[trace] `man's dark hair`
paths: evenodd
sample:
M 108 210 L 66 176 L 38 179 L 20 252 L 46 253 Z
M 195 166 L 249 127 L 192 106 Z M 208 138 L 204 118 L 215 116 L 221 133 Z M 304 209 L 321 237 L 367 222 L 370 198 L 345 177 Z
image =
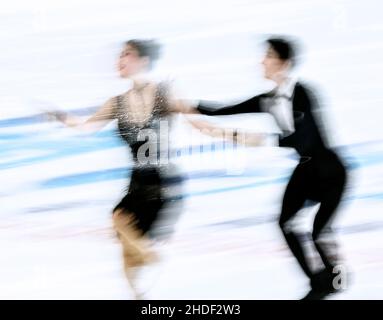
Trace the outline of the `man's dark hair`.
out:
M 280 59 L 284 61 L 290 61 L 294 66 L 296 61 L 295 51 L 295 47 L 292 42 L 287 40 L 283 38 L 279 38 L 275 37 L 276 38 L 270 38 L 266 40 L 266 44 L 276 52 L 279 58 Z

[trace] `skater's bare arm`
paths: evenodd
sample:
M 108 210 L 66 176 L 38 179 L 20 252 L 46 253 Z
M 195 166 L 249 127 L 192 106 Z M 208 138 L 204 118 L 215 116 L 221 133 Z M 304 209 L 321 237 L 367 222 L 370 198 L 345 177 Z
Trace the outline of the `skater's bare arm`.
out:
M 178 99 L 173 99 L 171 102 L 170 107 L 170 111 L 175 113 L 190 114 L 200 114 L 200 113 L 196 107 L 195 103 L 189 101 Z
M 228 140 L 242 145 L 249 146 L 259 146 L 263 145 L 265 135 L 260 133 L 252 133 L 239 130 L 231 128 L 224 128 L 213 125 L 205 121 L 197 120 L 190 117 L 186 117 L 191 125 L 202 133 L 208 135 L 212 137 L 217 138 Z
M 200 113 L 197 109 L 198 103 L 194 102 L 190 100 L 180 99 L 174 88 L 168 84 L 166 88 L 166 94 L 169 104 L 169 110 L 171 113 L 192 114 L 200 114 Z
M 115 108 L 116 98 L 111 98 L 95 113 L 85 121 L 80 117 L 68 114 L 64 112 L 58 111 L 47 112 L 49 117 L 59 121 L 68 127 L 75 128 L 82 131 L 89 133 L 95 132 L 101 129 L 109 122 L 115 118 Z

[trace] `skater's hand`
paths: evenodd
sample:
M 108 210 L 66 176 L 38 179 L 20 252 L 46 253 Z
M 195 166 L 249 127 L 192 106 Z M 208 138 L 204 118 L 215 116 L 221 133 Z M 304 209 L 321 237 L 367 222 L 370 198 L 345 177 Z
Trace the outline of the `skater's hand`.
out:
M 84 121 L 83 121 L 77 117 L 72 116 L 65 112 L 57 110 L 50 110 L 44 112 L 45 119 L 48 121 L 58 121 L 68 127 L 78 127 L 78 129 L 82 129 L 81 128 L 80 126 L 84 127 L 84 132 L 86 128 Z
M 45 119 L 48 121 L 58 121 L 64 123 L 65 123 L 67 119 L 67 115 L 65 112 L 59 111 L 45 111 L 44 114 Z

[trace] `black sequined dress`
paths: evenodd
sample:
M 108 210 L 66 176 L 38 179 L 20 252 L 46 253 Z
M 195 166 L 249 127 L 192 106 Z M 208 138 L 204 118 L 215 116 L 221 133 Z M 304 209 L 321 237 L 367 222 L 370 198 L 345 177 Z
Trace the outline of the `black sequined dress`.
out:
M 155 221 L 158 220 L 161 210 L 166 206 L 169 201 L 167 191 L 167 184 L 166 179 L 169 171 L 173 169 L 168 157 L 169 151 L 168 144 L 170 120 L 169 104 L 167 98 L 167 89 L 165 84 L 159 84 L 156 90 L 153 109 L 149 118 L 142 124 L 138 124 L 132 123 L 127 112 L 128 102 L 123 95 L 115 97 L 116 115 L 118 122 L 118 128 L 120 136 L 130 147 L 133 163 L 133 165 L 130 182 L 126 194 L 113 210 L 122 209 L 124 214 L 133 214 L 137 223 L 136 226 L 144 234 L 150 231 Z

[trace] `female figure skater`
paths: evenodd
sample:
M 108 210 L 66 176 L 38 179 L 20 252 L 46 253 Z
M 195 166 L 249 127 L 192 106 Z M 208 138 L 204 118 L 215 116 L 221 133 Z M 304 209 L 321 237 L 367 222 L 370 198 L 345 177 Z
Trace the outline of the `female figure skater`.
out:
M 68 126 L 93 131 L 101 128 L 109 121 L 116 119 L 120 136 L 129 145 L 134 163 L 129 186 L 126 194 L 113 210 L 113 222 L 123 249 L 124 271 L 137 299 L 142 295 L 138 290 L 136 284 L 138 269 L 156 259 L 155 255 L 149 248 L 149 239 L 148 234 L 158 220 L 160 213 L 169 203 L 164 186 L 164 179 L 171 169 L 174 174 L 174 168 L 169 162 L 167 157 L 164 162 L 160 157 L 168 155 L 167 142 L 168 137 L 167 130 L 160 132 L 162 124 L 169 125 L 171 113 L 182 111 L 182 104 L 175 101 L 168 95 L 168 86 L 163 83 L 156 83 L 150 80 L 146 73 L 159 56 L 159 45 L 151 40 L 131 40 L 126 42 L 119 58 L 118 69 L 120 77 L 132 80 L 133 84 L 132 88 L 126 92 L 110 99 L 92 116 L 85 123 L 75 117 L 59 112 L 49 113 Z
M 320 299 L 340 288 L 334 287 L 336 259 L 329 251 L 323 239 L 331 233 L 330 223 L 334 216 L 344 190 L 346 181 L 346 171 L 345 167 L 335 152 L 327 146 L 323 138 L 322 133 L 314 116 L 315 98 L 306 86 L 294 80 L 290 75 L 290 71 L 295 62 L 294 49 L 290 42 L 281 38 L 271 38 L 266 41 L 268 48 L 263 61 L 265 78 L 273 81 L 276 85 L 275 89 L 270 92 L 255 96 L 239 104 L 217 108 L 207 103 L 200 102 L 197 109 L 200 113 L 207 115 L 227 115 L 243 113 L 268 112 L 273 115 L 282 132 L 279 141 L 279 146 L 295 148 L 300 156 L 300 161 L 293 173 L 288 184 L 283 197 L 279 226 L 290 249 L 297 260 L 302 270 L 310 280 L 311 289 L 306 299 Z M 312 239 L 315 247 L 323 263 L 324 268 L 319 272 L 312 269 L 303 248 L 302 240 L 291 226 L 292 219 L 303 206 L 306 200 L 311 200 L 321 204 L 315 216 L 312 233 Z M 190 120 L 201 129 L 212 129 L 217 134 L 217 128 L 212 126 L 205 122 Z M 253 135 L 251 144 L 256 145 L 260 143 L 261 135 Z M 233 135 L 234 140 L 249 140 L 244 136 Z M 251 138 L 251 133 L 246 135 Z

